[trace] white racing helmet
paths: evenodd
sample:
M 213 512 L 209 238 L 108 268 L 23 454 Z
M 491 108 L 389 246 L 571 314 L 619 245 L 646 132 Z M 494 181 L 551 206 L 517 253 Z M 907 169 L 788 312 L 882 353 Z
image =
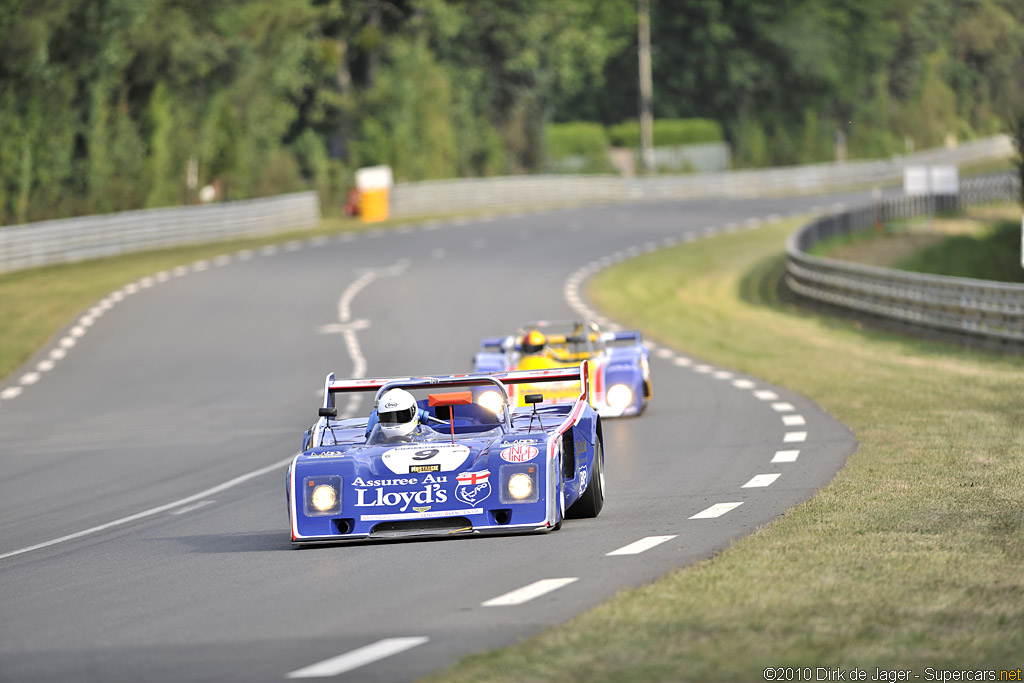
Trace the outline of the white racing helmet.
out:
M 377 407 L 377 414 L 381 432 L 387 438 L 409 435 L 416 427 L 418 423 L 418 407 L 414 398 L 409 392 L 402 389 L 390 389 L 380 397 Z

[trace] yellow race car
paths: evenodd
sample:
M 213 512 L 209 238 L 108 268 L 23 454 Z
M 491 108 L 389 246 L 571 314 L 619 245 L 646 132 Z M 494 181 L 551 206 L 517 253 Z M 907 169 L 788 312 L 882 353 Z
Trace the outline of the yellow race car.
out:
M 571 320 L 567 321 L 535 321 L 522 326 L 514 335 L 484 339 L 474 359 L 474 371 L 479 372 L 501 372 L 513 370 L 536 370 L 580 365 L 583 360 L 591 361 L 590 402 L 602 417 L 639 415 L 653 396 L 649 368 L 649 352 L 639 331 L 602 332 L 593 321 Z M 550 384 L 517 387 L 514 398 L 518 405 L 524 405 L 525 396 L 532 393 L 543 394 L 545 402 L 573 402 L 578 390 L 569 386 L 562 387 Z

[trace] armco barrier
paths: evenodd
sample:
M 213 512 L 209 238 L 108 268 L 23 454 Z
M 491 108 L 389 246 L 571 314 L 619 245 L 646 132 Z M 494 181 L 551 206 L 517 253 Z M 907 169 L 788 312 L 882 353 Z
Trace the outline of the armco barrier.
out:
M 766 169 L 630 178 L 607 175 L 561 175 L 517 176 L 396 183 L 391 192 L 391 217 L 402 217 L 458 213 L 467 211 L 512 210 L 552 206 L 610 202 L 708 197 L 727 198 L 807 194 L 902 183 L 904 167 L 912 165 L 962 165 L 1010 157 L 1013 153 L 1012 141 L 1005 135 L 961 144 L 954 148 L 943 148 L 880 161 L 855 161 Z
M 318 195 L 314 191 L 279 196 L 206 205 L 132 211 L 0 227 L 0 272 L 168 247 L 216 241 L 312 227 L 320 220 Z
M 800 296 L 961 340 L 1009 350 L 1024 350 L 1024 285 L 954 277 L 930 275 L 875 267 L 810 255 L 806 252 L 822 240 L 872 229 L 877 223 L 926 215 L 935 210 L 946 210 L 993 201 L 1017 201 L 1020 197 L 1020 180 L 1015 174 L 1005 173 L 962 181 L 960 195 L 945 197 L 907 197 L 885 200 L 873 205 L 820 217 L 791 235 L 787 245 L 786 283 L 790 290 Z
M 397 183 L 390 192 L 390 216 L 399 217 L 463 213 L 482 210 L 528 210 L 546 206 L 699 197 L 750 197 L 785 194 L 803 194 L 900 183 L 906 165 L 951 164 L 960 165 L 1010 157 L 1014 151 L 1008 136 L 998 136 L 946 149 L 931 150 L 883 161 L 862 161 L 781 168 L 638 178 L 611 176 L 524 176 Z M 0 226 L 0 272 L 172 246 L 214 241 L 312 227 L 319 219 L 319 205 L 316 193 L 304 193 L 202 206 L 146 210 L 41 222 L 23 225 Z

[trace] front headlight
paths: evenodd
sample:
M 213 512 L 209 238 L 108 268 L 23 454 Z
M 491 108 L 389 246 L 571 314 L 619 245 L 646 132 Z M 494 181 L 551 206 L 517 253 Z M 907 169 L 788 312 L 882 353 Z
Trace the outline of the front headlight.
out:
M 323 475 L 319 476 L 307 477 L 303 481 L 305 509 L 307 516 L 317 516 L 335 514 L 340 511 L 341 477 L 336 475 Z
M 480 394 L 477 400 L 478 404 L 497 415 L 501 415 L 503 411 L 503 401 L 502 397 L 498 391 L 490 390 Z
M 516 473 L 511 476 L 508 481 L 508 492 L 511 497 L 516 500 L 522 500 L 530 497 L 533 492 L 533 480 L 528 474 L 522 473 Z
M 536 463 L 513 463 L 500 466 L 499 477 L 500 483 L 499 488 L 500 494 L 499 498 L 502 504 L 516 504 L 537 502 L 540 496 L 539 479 L 539 469 Z
M 622 410 L 631 404 L 633 397 L 632 392 L 628 386 L 621 384 L 615 384 L 607 391 L 607 401 L 610 407 L 617 410 Z
M 311 502 L 314 508 L 321 512 L 325 512 L 335 507 L 337 500 L 337 494 L 333 487 L 326 485 L 321 485 L 315 487 L 311 496 Z

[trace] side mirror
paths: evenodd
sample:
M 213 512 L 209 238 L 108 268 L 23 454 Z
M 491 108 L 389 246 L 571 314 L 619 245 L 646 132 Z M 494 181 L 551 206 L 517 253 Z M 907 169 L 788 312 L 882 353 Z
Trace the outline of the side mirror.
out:
M 543 394 L 528 394 L 524 396 L 524 403 L 528 405 L 538 404 L 543 402 Z
M 337 407 L 325 408 L 322 407 L 318 409 L 318 417 L 337 418 Z

